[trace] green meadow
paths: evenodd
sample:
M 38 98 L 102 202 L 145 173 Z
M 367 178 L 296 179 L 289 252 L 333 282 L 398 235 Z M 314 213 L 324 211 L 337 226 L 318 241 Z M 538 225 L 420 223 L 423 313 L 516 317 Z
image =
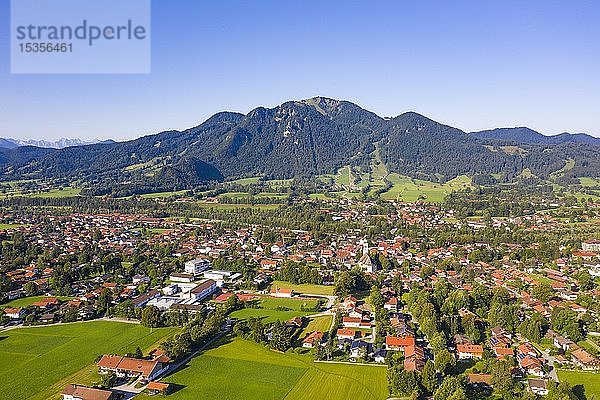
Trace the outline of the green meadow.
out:
M 149 193 L 140 195 L 140 197 L 144 198 L 149 199 L 163 198 L 184 196 L 188 191 L 186 190 L 182 190 L 178 191 L 160 192 L 153 193 Z
M 408 202 L 413 202 L 419 200 L 423 200 L 429 202 L 442 202 L 449 193 L 455 190 L 466 188 L 471 186 L 471 180 L 466 176 L 460 176 L 449 181 L 443 184 L 421 180 L 399 175 L 395 173 L 390 173 L 386 179 L 392 183 L 392 187 L 386 192 L 381 195 L 382 198 L 390 200 L 396 200 Z
M 9 301 L 10 302 L 0 304 L 0 309 L 11 307 L 26 307 L 47 297 L 48 296 L 33 296 L 31 297 L 26 297 L 13 300 Z M 73 298 L 71 297 L 58 296 L 57 298 L 62 301 L 66 300 L 70 300 Z
M 17 197 L 40 198 L 63 198 L 79 196 L 81 192 L 81 188 L 71 187 L 66 187 L 64 188 L 54 188 L 49 190 L 37 191 L 28 191 L 24 192 L 16 188 L 12 191 L 0 194 L 0 198 Z
M 317 300 L 304 300 L 285 298 L 271 298 L 267 297 L 258 301 L 259 308 L 246 308 L 234 311 L 231 315 L 232 318 L 241 319 L 248 319 L 252 317 L 261 318 L 263 323 L 267 323 L 277 321 L 285 321 L 297 316 L 305 316 L 316 313 L 308 310 L 317 306 Z M 302 308 L 308 311 L 301 311 Z
M 19 328 L 0 332 L 0 380 L 4 389 L 0 392 L 0 399 L 20 399 L 41 400 L 54 399 L 70 383 L 90 384 L 97 375 L 94 363 L 97 356 L 105 353 L 118 354 L 135 351 L 136 347 L 147 350 L 167 336 L 175 332 L 175 328 L 149 329 L 136 324 L 122 323 L 107 321 L 88 322 L 38 327 Z
M 0 223 L 0 231 L 3 230 L 13 229 L 25 226 L 26 225 L 20 224 L 4 224 Z
M 310 332 L 318 331 L 319 332 L 327 332 L 330 330 L 333 319 L 333 315 L 324 315 L 326 316 L 321 316 L 310 318 L 307 325 L 303 329 L 298 336 L 299 341 L 303 340 Z
M 594 398 L 591 396 L 600 397 L 600 374 L 592 372 L 576 371 L 558 370 L 557 372 L 560 381 L 566 381 L 574 388 L 576 393 L 583 399 L 589 399 Z M 586 396 L 584 398 L 580 395 Z
M 183 368 L 162 380 L 174 384 L 176 391 L 167 397 L 174 400 L 218 399 L 225 400 L 259 400 L 270 399 L 303 400 L 321 399 L 336 400 L 382 400 L 388 397 L 385 367 L 315 363 L 311 354 L 280 353 L 272 351 L 259 344 L 241 339 L 223 339 L 207 350 L 194 358 Z M 139 396 L 145 400 L 151 397 Z

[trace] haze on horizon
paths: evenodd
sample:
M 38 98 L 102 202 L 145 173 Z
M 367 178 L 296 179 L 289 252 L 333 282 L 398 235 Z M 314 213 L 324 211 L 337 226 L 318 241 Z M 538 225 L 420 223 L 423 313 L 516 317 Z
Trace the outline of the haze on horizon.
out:
M 381 116 L 393 116 L 413 110 L 437 121 L 468 131 L 503 127 L 526 126 L 549 136 L 566 131 L 600 136 L 600 76 L 597 69 L 600 64 L 600 25 L 600 2 L 508 1 L 495 3 L 470 1 L 444 2 L 406 2 L 380 1 L 375 4 L 343 1 L 321 2 L 310 0 L 297 5 L 271 1 L 244 3 L 235 1 L 212 4 L 188 0 L 152 1 L 152 73 L 147 75 L 11 75 L 7 56 L 0 64 L 0 137 L 53 140 L 65 138 L 125 140 L 169 129 L 183 129 L 197 125 L 216 112 L 225 110 L 245 113 L 259 106 L 273 107 L 286 101 L 322 96 L 352 101 Z M 0 4 L 0 20 L 3 27 L 10 26 L 8 1 Z M 0 52 L 9 55 L 8 28 L 0 38 Z

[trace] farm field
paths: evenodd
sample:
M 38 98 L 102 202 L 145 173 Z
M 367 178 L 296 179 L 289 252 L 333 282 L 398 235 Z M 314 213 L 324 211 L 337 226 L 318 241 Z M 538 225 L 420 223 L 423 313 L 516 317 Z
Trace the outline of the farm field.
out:
M 80 323 L 37 327 L 21 328 L 0 332 L 0 381 L 3 385 L 3 389 L 0 393 L 0 399 L 26 398 L 32 400 L 42 400 L 53 399 L 70 383 L 88 384 L 96 369 L 94 363 L 97 356 L 106 353 L 121 354 L 134 351 L 138 346 L 144 350 L 148 350 L 163 338 L 174 332 L 176 328 L 163 328 L 151 330 L 140 325 L 107 321 L 93 321 Z
M 311 355 L 284 354 L 271 351 L 260 345 L 240 338 L 222 340 L 213 347 L 191 360 L 187 366 L 162 380 L 175 384 L 178 389 L 168 397 L 174 400 L 211 399 L 218 398 L 224 400 L 282 399 L 289 400 L 320 399 L 337 400 L 382 400 L 387 398 L 386 368 L 374 366 L 361 366 L 314 363 Z M 150 399 L 146 395 L 137 398 Z
M 571 384 L 571 386 L 575 388 L 575 393 L 579 395 L 580 398 L 585 399 L 585 398 L 590 399 L 594 396 L 596 397 L 600 396 L 600 374 L 591 372 L 559 370 L 557 372 L 560 381 L 566 381 Z
M 271 288 L 276 287 L 287 289 L 293 289 L 295 292 L 304 294 L 325 295 L 329 296 L 333 295 L 333 286 L 318 285 L 312 284 L 304 284 L 296 285 L 289 282 L 281 281 L 275 281 L 271 284 Z

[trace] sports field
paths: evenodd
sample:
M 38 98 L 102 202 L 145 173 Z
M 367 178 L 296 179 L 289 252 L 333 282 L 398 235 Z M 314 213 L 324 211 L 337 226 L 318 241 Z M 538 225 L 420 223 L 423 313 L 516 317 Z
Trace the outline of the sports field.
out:
M 241 339 L 224 339 L 212 348 L 192 359 L 187 366 L 162 380 L 176 385 L 176 391 L 167 397 L 174 400 L 217 399 L 224 400 L 262 400 L 266 399 L 305 400 L 319 399 L 338 400 L 382 400 L 387 398 L 386 368 L 378 366 L 366 366 L 314 363 L 312 355 L 283 354 L 271 351 L 261 345 Z M 151 397 L 141 397 L 147 399 Z
M 18 399 L 41 400 L 55 399 L 68 383 L 90 384 L 91 377 L 95 375 L 94 362 L 97 356 L 105 353 L 118 354 L 135 351 L 136 347 L 147 350 L 168 335 L 174 332 L 175 328 L 150 329 L 134 324 L 105 321 L 88 322 L 40 327 L 21 328 L 0 332 L 0 381 L 2 385 L 0 399 Z
M 582 398 L 591 399 L 592 395 L 596 397 L 600 397 L 600 374 L 591 372 L 559 370 L 557 372 L 560 381 L 566 381 L 573 387 L 575 392 Z M 581 393 L 585 396 L 586 397 L 581 397 Z M 583 393 L 580 392 L 583 390 Z

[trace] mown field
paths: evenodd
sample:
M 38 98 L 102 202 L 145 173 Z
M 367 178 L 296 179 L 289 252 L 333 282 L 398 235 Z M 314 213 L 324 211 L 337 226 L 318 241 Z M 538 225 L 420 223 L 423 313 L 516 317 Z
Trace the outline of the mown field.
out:
M 0 223 L 0 230 L 5 230 L 19 228 L 24 226 L 26 225 L 18 224 L 4 224 Z
M 149 193 L 140 195 L 140 197 L 148 199 L 164 198 L 184 196 L 188 191 L 186 190 L 181 190 L 179 191 L 159 192 L 153 193 Z
M 581 399 L 591 399 L 592 395 L 596 397 L 600 397 L 600 374 L 591 372 L 575 371 L 558 370 L 558 376 L 560 381 L 567 381 L 573 387 L 575 387 L 575 391 Z M 583 387 L 583 393 L 581 392 Z
M 312 284 L 304 284 L 296 285 L 289 282 L 281 281 L 272 281 L 271 288 L 277 287 L 285 289 L 293 289 L 295 292 L 303 294 L 326 295 L 330 296 L 333 295 L 333 286 L 318 285 Z
M 37 327 L 21 328 L 0 332 L 0 381 L 2 385 L 0 399 L 18 399 L 41 400 L 55 399 L 68 383 L 90 384 L 90 380 L 96 370 L 94 363 L 97 356 L 105 353 L 118 354 L 135 351 L 136 347 L 146 350 L 174 332 L 175 328 L 150 329 L 134 324 L 105 321 L 95 321 L 82 323 Z
M 33 191 L 26 191 L 24 192 L 18 189 L 13 190 L 5 193 L 0 193 L 0 198 L 17 197 L 42 198 L 63 198 L 79 196 L 81 192 L 81 188 L 69 187 L 61 188 L 54 188 L 49 190 Z
M 215 203 L 203 202 L 199 201 L 194 203 L 195 206 L 206 208 L 213 208 L 219 210 L 233 210 L 241 208 L 251 208 L 269 210 L 276 209 L 282 205 L 280 204 L 237 204 Z
M 325 315 L 327 316 L 322 316 L 310 318 L 307 325 L 303 329 L 298 336 L 298 340 L 300 341 L 303 339 L 311 332 L 317 331 L 322 332 L 328 332 L 331 326 L 333 319 L 333 315 Z
M 471 179 L 465 176 L 460 176 L 443 184 L 414 179 L 394 173 L 390 173 L 387 178 L 392 184 L 392 188 L 380 196 L 385 199 L 412 202 L 419 200 L 423 200 L 429 202 L 442 202 L 447 194 L 455 190 L 466 188 L 471 186 Z
M 306 316 L 317 312 L 310 310 L 317 305 L 317 300 L 306 300 L 283 298 L 264 298 L 259 301 L 260 308 L 246 308 L 232 312 L 231 317 L 238 319 L 249 319 L 250 317 L 261 318 L 264 323 L 273 322 L 279 320 L 284 321 L 297 316 Z
M 300 355 L 292 353 L 279 353 L 271 351 L 261 345 L 240 338 L 222 340 L 213 347 L 192 359 L 188 365 L 161 381 L 174 383 L 176 391 L 167 397 L 174 400 L 218 399 L 223 400 L 263 400 L 267 399 L 304 400 L 322 399 L 335 400 L 382 400 L 387 398 L 386 367 L 314 363 L 312 354 Z M 145 399 L 152 398 L 147 396 L 139 396 Z
M 597 179 L 593 178 L 581 177 L 579 180 L 582 186 L 590 187 L 599 186 L 600 186 L 600 179 L 596 178 Z
M 46 298 L 46 296 L 33 296 L 31 297 L 26 297 L 9 301 L 10 302 L 0 304 L 0 309 L 11 307 L 27 307 L 32 304 Z M 63 300 L 69 300 L 73 298 L 71 297 L 58 296 L 57 298 L 62 301 Z

